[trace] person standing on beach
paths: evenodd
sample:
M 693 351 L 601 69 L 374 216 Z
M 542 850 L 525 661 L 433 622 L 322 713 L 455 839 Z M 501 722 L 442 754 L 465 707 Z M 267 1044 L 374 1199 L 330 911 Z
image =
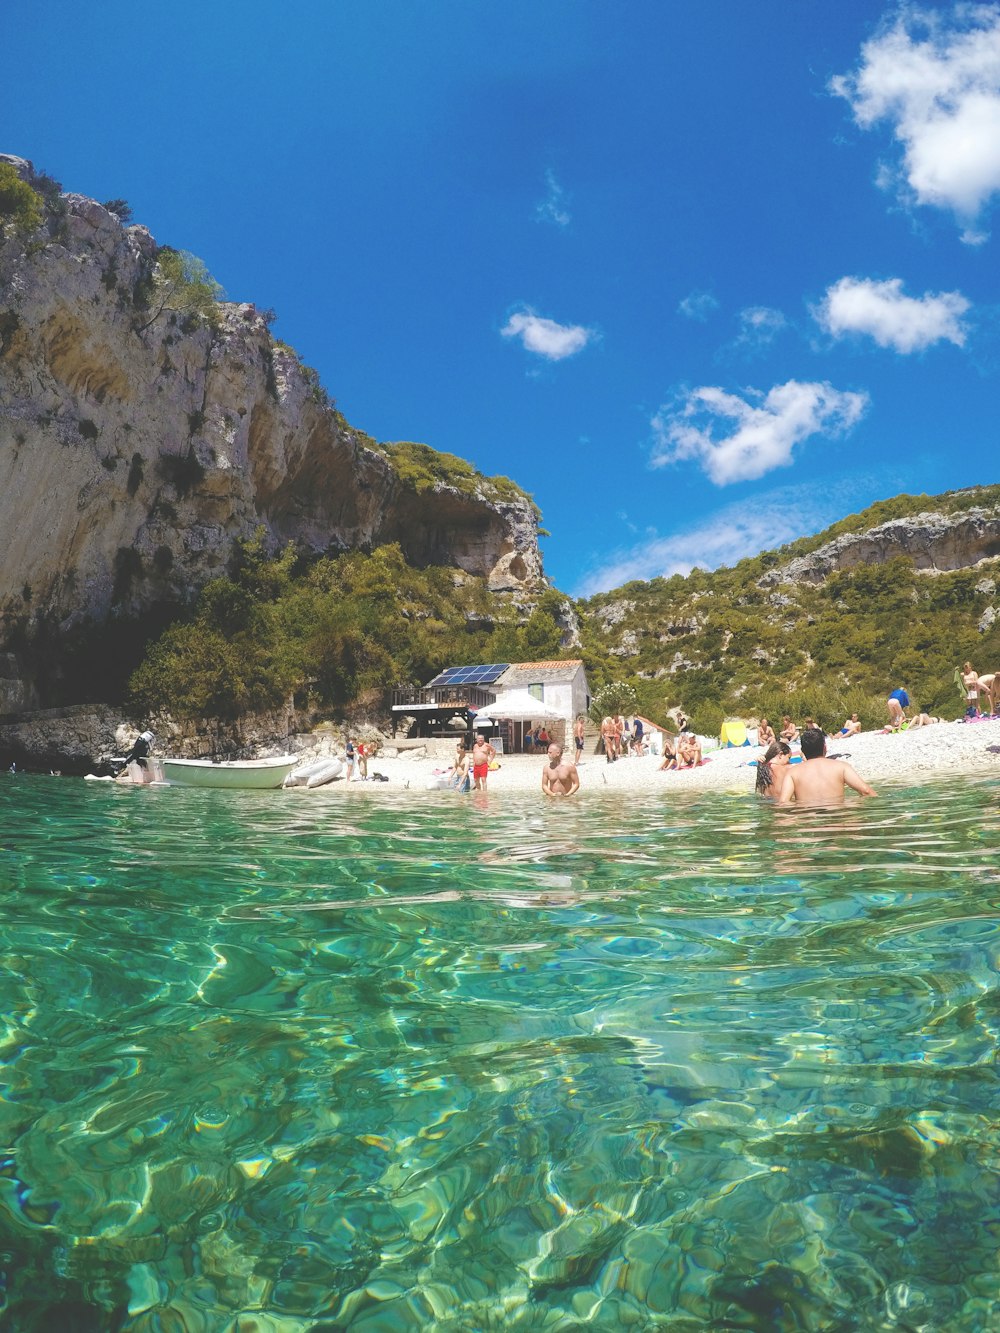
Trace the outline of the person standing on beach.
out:
M 348 737 L 345 744 L 345 768 L 346 766 L 345 781 L 349 782 L 353 780 L 355 767 L 355 749 L 353 741 Z
M 542 772 L 542 794 L 553 796 L 569 796 L 578 790 L 580 783 L 576 765 L 564 760 L 562 746 L 554 742 L 548 746 L 548 760 Z
M 907 691 L 901 687 L 894 690 L 887 699 L 887 706 L 890 720 L 887 730 L 898 731 L 906 721 L 904 709 L 909 706 L 910 701 Z
M 601 725 L 601 735 L 607 764 L 615 761 L 615 733 L 614 722 L 610 716 L 605 716 Z
M 981 711 L 979 705 L 979 694 L 986 694 L 991 713 L 993 709 L 992 687 L 995 677 L 991 675 L 987 677 L 980 677 L 967 660 L 961 669 L 961 677 L 964 690 L 967 708 L 967 715 L 973 713 L 977 716 L 981 716 Z
M 478 733 L 472 749 L 473 776 L 474 784 L 476 790 L 486 791 L 489 766 L 496 754 L 496 750 L 489 740 Z
M 574 725 L 574 736 L 575 760 L 578 765 L 582 762 L 582 756 L 584 751 L 585 737 L 585 721 L 583 715 L 579 714 Z
M 856 772 L 848 762 L 826 758 L 826 735 L 818 728 L 812 728 L 802 733 L 801 746 L 804 763 L 797 768 L 787 767 L 783 775 L 778 799 L 780 803 L 795 803 L 801 805 L 819 805 L 842 804 L 845 798 L 845 789 L 849 787 L 863 797 L 872 797 L 877 794 Z

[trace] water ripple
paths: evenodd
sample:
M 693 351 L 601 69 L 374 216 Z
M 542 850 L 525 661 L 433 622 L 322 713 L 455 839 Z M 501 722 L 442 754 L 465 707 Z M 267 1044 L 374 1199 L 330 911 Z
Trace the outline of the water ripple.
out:
M 994 1075 L 1000 1024 L 1000 817 L 990 783 L 959 781 L 944 791 L 887 787 L 879 799 L 830 811 L 777 810 L 744 796 L 605 797 L 559 804 L 492 794 L 477 802 L 387 792 L 347 804 L 286 800 L 282 794 L 109 789 L 29 779 L 0 780 L 1 1001 L 0 1206 L 7 1257 L 5 1326 L 207 1330 L 609 1328 L 969 1331 L 1000 1327 L 992 1195 L 999 1158 Z

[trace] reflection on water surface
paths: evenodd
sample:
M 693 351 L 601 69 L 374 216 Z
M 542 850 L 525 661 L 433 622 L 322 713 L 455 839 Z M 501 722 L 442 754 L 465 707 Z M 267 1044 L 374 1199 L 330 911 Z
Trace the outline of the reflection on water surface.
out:
M 985 1330 L 1000 1327 L 996 1186 L 1000 816 L 992 784 L 969 782 L 946 791 L 896 789 L 837 811 L 777 811 L 748 797 L 603 799 L 545 804 L 528 797 L 336 793 L 323 801 L 293 794 L 118 789 L 0 775 L 3 1061 L 0 1113 L 0 1239 L 6 1274 L 5 1328 L 154 1330 L 525 1329 Z

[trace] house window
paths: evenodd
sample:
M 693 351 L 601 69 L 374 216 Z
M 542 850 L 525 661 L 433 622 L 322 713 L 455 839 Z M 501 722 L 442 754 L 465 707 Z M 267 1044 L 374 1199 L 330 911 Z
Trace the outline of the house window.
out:
M 528 686 L 528 693 L 534 698 L 541 702 L 543 701 L 543 685 L 539 683 L 540 684 L 533 684 Z

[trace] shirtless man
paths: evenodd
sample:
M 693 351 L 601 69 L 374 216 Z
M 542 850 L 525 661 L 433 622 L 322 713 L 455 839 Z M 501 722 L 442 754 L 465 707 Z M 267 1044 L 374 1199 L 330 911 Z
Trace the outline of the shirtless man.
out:
M 581 763 L 584 750 L 585 740 L 585 720 L 582 714 L 577 717 L 574 727 L 575 760 L 577 764 Z
M 802 733 L 801 746 L 804 763 L 796 768 L 790 766 L 784 771 L 778 800 L 782 803 L 794 802 L 801 805 L 827 805 L 844 803 L 846 786 L 866 797 L 876 796 L 876 792 L 859 776 L 849 763 L 826 758 L 826 736 L 817 727 Z
M 472 751 L 473 775 L 475 789 L 486 791 L 489 765 L 496 755 L 496 751 L 491 742 L 481 735 L 477 734 Z
M 548 761 L 542 772 L 542 790 L 544 794 L 552 796 L 567 796 L 577 791 L 580 784 L 576 766 L 564 760 L 562 746 L 554 742 L 548 746 Z
M 851 736 L 862 733 L 862 725 L 859 720 L 857 713 L 853 713 L 850 718 L 846 720 L 838 734 L 844 736 Z
M 678 741 L 676 751 L 676 769 L 692 768 L 701 764 L 702 758 L 701 746 L 696 736 L 691 731 L 683 731 Z
M 997 713 L 1000 702 L 1000 673 L 989 673 L 978 676 L 978 687 L 981 693 L 986 693 L 989 703 L 991 713 Z

